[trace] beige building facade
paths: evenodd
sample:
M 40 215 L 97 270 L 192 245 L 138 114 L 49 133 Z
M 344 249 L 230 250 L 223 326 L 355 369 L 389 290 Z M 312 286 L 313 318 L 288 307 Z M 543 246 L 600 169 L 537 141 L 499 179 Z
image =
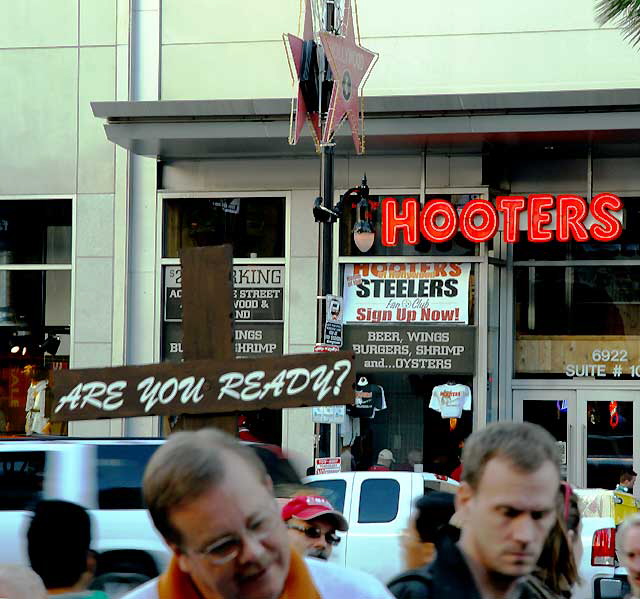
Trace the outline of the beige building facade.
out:
M 362 425 L 359 447 L 333 424 L 328 451 L 334 453 L 351 444 L 363 467 L 373 462 L 379 449 L 392 449 L 399 462 L 408 463 L 410 450 L 422 450 L 424 463 L 447 474 L 456 464 L 459 442 L 472 430 L 500 417 L 548 422 L 566 456 L 567 477 L 580 485 L 606 484 L 616 471 L 639 462 L 636 359 L 640 364 L 640 290 L 634 288 L 640 253 L 633 241 L 640 198 L 639 160 L 640 99 L 637 54 L 613 27 L 596 26 L 592 1 L 568 0 L 561 7 L 533 1 L 447 4 L 412 0 L 397 6 L 378 0 L 360 1 L 358 19 L 363 45 L 381 55 L 365 89 L 367 155 L 356 157 L 346 125 L 336 134 L 335 199 L 367 174 L 373 198 L 444 197 L 459 206 L 477 196 L 492 200 L 501 194 L 572 193 L 589 199 L 599 192 L 617 193 L 625 202 L 624 235 L 617 244 L 571 246 L 493 243 L 375 250 L 363 256 L 352 250 L 347 225 L 335 224 L 333 292 L 345 295 L 345 272 L 364 264 L 458 264 L 468 270 L 467 322 L 457 323 L 473 329 L 472 366 L 449 375 L 420 367 L 383 372 L 371 365 L 360 374 L 384 390 L 387 408 Z M 292 353 L 311 351 L 315 340 L 318 229 L 310 210 L 319 188 L 319 161 L 308 133 L 297 147 L 288 146 L 291 81 L 281 34 L 298 30 L 300 3 L 281 0 L 269 3 L 193 0 L 28 0 L 4 5 L 0 39 L 0 74 L 3 85 L 0 178 L 0 218 L 9 234 L 0 243 L 1 342 L 12 349 L 16 338 L 41 342 L 50 332 L 62 338 L 53 368 L 107 366 L 179 359 L 179 316 L 167 308 L 179 247 L 243 238 L 235 257 L 238 273 L 255 269 L 271 273 L 284 301 L 270 315 L 247 314 L 241 350 Z M 307 467 L 312 464 L 315 427 L 308 409 L 296 409 L 277 415 L 279 441 Z M 73 423 L 69 433 L 84 436 L 155 436 L 163 433 L 160 419 L 151 418 Z M 455 426 L 428 407 L 434 388 L 451 383 L 468 387 L 474 400 Z M 18 373 L 31 357 L 7 350 L 3 372 L 11 416 L 19 428 L 25 382 Z

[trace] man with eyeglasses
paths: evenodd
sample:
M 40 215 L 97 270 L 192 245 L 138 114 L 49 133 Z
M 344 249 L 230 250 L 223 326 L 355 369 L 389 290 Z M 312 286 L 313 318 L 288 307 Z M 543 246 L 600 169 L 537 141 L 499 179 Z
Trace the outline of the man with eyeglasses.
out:
M 336 535 L 336 531 L 348 531 L 348 523 L 341 513 L 335 509 L 327 499 L 321 496 L 299 496 L 288 502 L 282 509 L 282 518 L 287 525 L 291 545 L 302 555 L 328 560 L 331 554 L 333 547 L 339 544 L 341 538 Z
M 219 430 L 203 429 L 196 432 L 175 433 L 155 452 L 147 466 L 143 480 L 143 493 L 151 518 L 173 552 L 172 560 L 164 574 L 127 594 L 124 599 L 334 599 L 345 597 L 352 599 L 393 599 L 382 583 L 366 573 L 352 571 L 322 560 L 304 559 L 290 547 L 288 534 L 272 492 L 272 484 L 262 463 L 252 449 Z

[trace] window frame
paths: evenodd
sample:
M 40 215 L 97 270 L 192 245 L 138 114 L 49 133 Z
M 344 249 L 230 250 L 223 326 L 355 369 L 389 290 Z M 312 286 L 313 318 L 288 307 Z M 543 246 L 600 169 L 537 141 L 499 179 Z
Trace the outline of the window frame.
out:
M 233 190 L 200 192 L 161 192 L 157 193 L 156 218 L 156 262 L 154 286 L 156 293 L 156 299 L 155 304 L 156 310 L 153 345 L 153 361 L 161 362 L 162 350 L 163 304 L 163 272 L 165 266 L 180 266 L 180 258 L 164 258 L 164 213 L 165 199 L 214 199 L 268 197 L 284 198 L 285 208 L 284 247 L 284 257 L 233 258 L 233 266 L 258 264 L 267 266 L 272 265 L 284 265 L 283 316 L 283 354 L 287 354 L 289 350 L 289 304 L 290 276 L 291 240 L 291 215 L 292 195 L 291 191 L 281 190 L 273 190 L 265 191 L 257 189 L 250 191 L 237 191 Z

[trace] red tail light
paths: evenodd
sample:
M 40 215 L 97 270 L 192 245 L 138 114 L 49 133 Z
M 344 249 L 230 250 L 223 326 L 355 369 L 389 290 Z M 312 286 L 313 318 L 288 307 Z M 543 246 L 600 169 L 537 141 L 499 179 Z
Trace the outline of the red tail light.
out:
M 615 528 L 605 528 L 595 531 L 592 542 L 592 549 L 591 566 L 615 566 Z

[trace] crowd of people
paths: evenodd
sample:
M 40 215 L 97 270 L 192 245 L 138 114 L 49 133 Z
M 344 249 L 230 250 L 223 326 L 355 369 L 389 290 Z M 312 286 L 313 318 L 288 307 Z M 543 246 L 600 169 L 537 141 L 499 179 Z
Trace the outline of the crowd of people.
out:
M 280 509 L 273 496 L 271 479 L 253 450 L 218 430 L 176 433 L 152 456 L 144 474 L 143 493 L 152 521 L 173 552 L 166 571 L 127 594 L 126 599 L 417 599 L 463 597 L 473 599 L 555 599 L 571 597 L 578 573 L 581 552 L 579 504 L 569 484 L 561 480 L 555 440 L 543 429 L 530 423 L 495 423 L 471 435 L 464 446 L 462 481 L 455 495 L 434 492 L 419 499 L 401 542 L 407 571 L 385 584 L 368 574 L 328 562 L 334 547 L 340 543 L 338 532 L 348 530 L 348 521 L 321 495 L 296 495 Z M 35 510 L 27 535 L 28 551 L 32 569 L 0 567 L 0 597 L 11 599 L 42 598 L 48 594 L 71 599 L 101 599 L 105 594 L 88 590 L 96 563 L 90 548 L 90 518 L 84 509 L 64 501 L 42 501 Z M 620 525 L 616 539 L 619 561 L 627 568 L 632 597 L 640 598 L 640 515 L 633 515 Z

